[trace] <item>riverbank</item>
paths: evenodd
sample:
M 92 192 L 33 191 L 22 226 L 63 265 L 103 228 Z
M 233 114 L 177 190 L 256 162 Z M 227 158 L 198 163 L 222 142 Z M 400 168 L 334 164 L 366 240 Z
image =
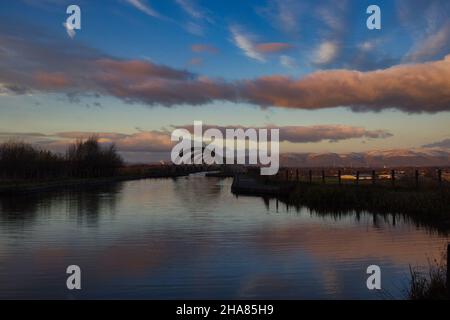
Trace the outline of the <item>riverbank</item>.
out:
M 275 183 L 254 178 L 254 177 L 242 175 L 236 175 L 231 186 L 231 192 L 238 195 L 240 194 L 244 195 L 265 196 L 277 197 L 284 196 L 288 196 L 295 186 L 295 183 Z
M 360 212 L 365 211 L 375 214 L 397 214 L 412 218 L 416 222 L 420 224 L 433 227 L 444 232 L 450 231 L 450 186 L 416 188 L 412 187 L 393 187 L 388 185 L 358 184 L 337 184 L 277 181 L 266 181 L 262 179 L 241 176 L 233 181 L 232 192 L 236 194 L 275 197 L 288 205 L 296 207 L 306 207 L 318 213 L 331 214 L 341 214 L 351 212 Z
M 22 181 L 4 182 L 0 183 L 0 195 L 7 195 L 26 194 L 47 191 L 52 191 L 64 188 L 72 188 L 90 186 L 94 186 L 118 182 L 144 179 L 155 178 L 175 178 L 189 175 L 190 172 L 174 172 L 170 173 L 164 172 L 151 172 L 153 173 L 125 175 L 120 175 L 111 177 L 91 178 L 64 178 L 51 180 L 37 181 Z

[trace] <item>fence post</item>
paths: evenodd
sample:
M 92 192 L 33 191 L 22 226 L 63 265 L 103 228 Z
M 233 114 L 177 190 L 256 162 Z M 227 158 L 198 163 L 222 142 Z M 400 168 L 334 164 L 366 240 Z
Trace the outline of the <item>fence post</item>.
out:
M 338 170 L 338 180 L 340 186 L 341 184 L 341 170 Z
M 296 181 L 299 182 L 299 169 L 296 169 Z
M 416 169 L 415 172 L 415 183 L 417 189 L 419 186 L 419 170 Z
M 360 172 L 358 170 L 356 173 L 356 184 L 360 184 L 359 183 Z
M 391 176 L 392 186 L 395 186 L 395 170 L 391 170 Z
M 309 183 L 312 184 L 312 170 L 309 170 Z
M 375 170 L 372 170 L 372 184 L 375 184 L 376 182 L 376 174 Z
M 325 172 L 326 171 L 322 170 L 322 183 L 325 183 Z

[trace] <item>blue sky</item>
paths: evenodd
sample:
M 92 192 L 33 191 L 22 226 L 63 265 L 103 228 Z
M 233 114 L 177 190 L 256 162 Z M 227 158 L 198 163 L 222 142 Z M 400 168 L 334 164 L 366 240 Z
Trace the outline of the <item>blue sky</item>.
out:
M 59 132 L 109 132 L 131 135 L 141 132 L 158 131 L 173 125 L 188 125 L 199 119 L 211 125 L 250 126 L 346 126 L 345 133 L 352 132 L 348 137 L 298 143 L 283 142 L 282 150 L 300 152 L 345 152 L 381 149 L 416 148 L 449 138 L 449 106 L 444 105 L 450 94 L 448 84 L 440 80 L 429 84 L 439 102 L 424 102 L 423 93 L 416 93 L 422 87 L 421 70 L 449 71 L 446 57 L 450 52 L 449 1 L 433 0 L 361 1 L 227 0 L 207 1 L 183 0 L 39 1 L 1 1 L 0 6 L 1 31 L 0 53 L 6 57 L 0 65 L 0 129 L 4 140 L 18 133 L 39 133 L 59 139 Z M 333 74 L 334 70 L 358 72 L 372 83 L 404 79 L 410 83 L 375 89 L 388 92 L 371 99 L 345 98 L 354 94 L 349 84 L 344 98 L 329 91 L 341 91 L 340 74 Z M 81 7 L 82 27 L 71 40 L 63 26 L 68 4 L 77 4 Z M 301 79 L 320 73 L 324 79 L 335 79 L 333 83 L 324 86 L 332 98 L 313 98 L 315 85 Z M 366 8 L 371 4 L 379 5 L 382 15 L 382 30 L 368 30 Z M 153 74 L 139 75 L 139 69 L 153 69 L 161 65 L 164 76 L 156 81 Z M 101 76 L 114 76 L 114 82 L 104 84 L 112 78 L 99 77 L 91 68 L 93 62 L 100 67 Z M 170 90 L 161 93 L 154 86 L 166 82 Z M 374 138 L 370 131 L 383 130 L 391 134 Z M 341 78 L 350 81 L 357 73 L 344 73 Z M 369 134 L 355 134 L 355 128 L 364 128 Z M 231 97 L 232 90 L 239 90 L 239 98 Z M 355 90 L 368 90 L 363 82 Z M 437 79 L 430 71 L 424 78 Z M 175 72 L 179 79 L 165 78 Z M 409 66 L 399 73 L 398 66 Z M 35 136 L 27 137 L 34 141 L 40 140 Z

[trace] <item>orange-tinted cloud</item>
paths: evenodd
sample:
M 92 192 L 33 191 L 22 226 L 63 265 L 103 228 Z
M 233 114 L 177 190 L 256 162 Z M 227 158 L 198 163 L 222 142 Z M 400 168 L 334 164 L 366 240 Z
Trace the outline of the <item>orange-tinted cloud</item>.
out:
M 199 53 L 209 53 L 214 54 L 219 52 L 219 49 L 211 45 L 203 44 L 195 44 L 191 46 L 191 50 L 194 52 Z
M 336 142 L 342 140 L 357 138 L 382 139 L 391 137 L 393 135 L 385 130 L 368 130 L 362 127 L 343 125 L 325 125 L 303 126 L 274 126 L 270 125 L 266 127 L 256 128 L 255 129 L 275 128 L 279 130 L 279 134 L 280 142 L 286 141 L 293 143 L 312 143 L 327 140 L 331 142 Z M 203 131 L 214 128 L 219 129 L 225 137 L 227 129 L 243 128 L 244 130 L 248 128 L 240 126 L 224 126 L 202 125 Z M 182 126 L 177 126 L 177 128 L 183 128 L 193 132 L 193 125 L 186 125 Z
M 292 45 L 291 45 L 287 43 L 277 42 L 274 42 L 270 43 L 261 43 L 256 45 L 255 48 L 258 52 L 263 53 L 272 53 L 283 52 L 288 50 L 292 48 Z
M 131 134 L 126 134 L 110 132 L 64 132 L 56 133 L 54 136 L 58 138 L 63 138 L 63 140 L 52 141 L 49 145 L 54 147 L 58 145 L 65 146 L 77 139 L 86 139 L 92 136 L 96 136 L 99 140 L 100 143 L 114 143 L 119 151 L 136 152 L 151 152 L 170 151 L 173 145 L 170 139 L 170 134 L 165 131 L 160 131 L 155 130 L 151 131 L 141 131 Z
M 53 90 L 61 89 L 67 87 L 70 83 L 70 81 L 68 77 L 62 73 L 37 72 L 34 76 L 35 81 L 37 86 L 46 89 L 55 89 Z
M 149 105 L 173 106 L 178 105 L 202 105 L 217 101 L 240 102 L 250 103 L 264 107 L 281 107 L 313 110 L 327 108 L 347 107 L 357 111 L 379 111 L 392 108 L 410 113 L 450 111 L 450 55 L 441 60 L 432 62 L 400 65 L 380 70 L 364 72 L 343 69 L 315 72 L 300 78 L 273 75 L 245 80 L 234 80 L 212 79 L 190 72 L 141 60 L 124 60 L 111 57 L 88 48 L 74 45 L 69 52 L 62 46 L 49 40 L 41 43 L 39 39 L 31 39 L 25 36 L 7 37 L 0 33 L 0 83 L 3 94 L 21 94 L 37 91 L 55 91 L 73 96 L 77 95 L 96 94 L 114 96 L 128 102 L 137 102 Z M 255 50 L 254 43 L 235 30 L 235 41 L 248 55 L 264 61 L 264 55 Z
M 94 136 L 98 139 L 100 143 L 107 144 L 114 143 L 119 151 L 126 152 L 163 152 L 170 151 L 174 145 L 170 138 L 171 132 L 168 130 L 160 130 L 142 131 L 142 130 L 135 133 L 128 134 L 113 132 L 94 132 L 76 131 L 58 132 L 51 135 L 47 135 L 40 133 L 0 132 L 0 141 L 6 141 L 12 138 L 19 138 L 31 143 L 36 143 L 44 147 L 56 151 L 61 152 L 65 150 L 69 144 L 79 139 L 85 139 Z M 326 140 L 334 142 L 350 139 L 359 138 L 385 139 L 393 135 L 384 130 L 368 130 L 364 128 L 342 125 L 317 125 L 315 126 L 286 126 L 280 127 L 268 126 L 268 128 L 278 128 L 280 131 L 280 141 L 287 141 L 293 143 L 309 143 L 320 142 Z M 225 135 L 226 129 L 245 128 L 237 126 L 221 126 L 203 125 L 203 132 L 211 128 L 217 128 Z M 193 133 L 193 125 L 175 126 L 174 128 L 185 128 Z
M 316 72 L 300 79 L 294 79 L 282 76 L 269 76 L 243 82 L 240 87 L 241 99 L 258 105 L 305 109 L 318 109 L 344 106 L 360 111 L 379 111 L 384 109 L 393 108 L 412 113 L 417 112 L 434 112 L 450 110 L 450 55 L 443 60 L 420 64 L 401 65 L 382 70 L 367 72 L 362 72 L 347 70 L 337 70 Z
M 155 64 L 147 61 L 137 60 L 128 60 L 106 59 L 100 59 L 94 62 L 98 68 L 97 70 L 111 76 L 115 76 L 132 80 L 150 78 L 157 78 L 177 80 L 185 80 L 190 78 L 193 76 L 188 72 L 175 69 L 168 67 Z

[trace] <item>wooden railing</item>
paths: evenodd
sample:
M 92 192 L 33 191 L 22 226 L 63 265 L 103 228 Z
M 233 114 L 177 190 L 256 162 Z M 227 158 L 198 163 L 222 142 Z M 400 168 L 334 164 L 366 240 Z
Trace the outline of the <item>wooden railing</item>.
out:
M 269 181 L 283 181 L 292 182 L 333 184 L 346 185 L 351 184 L 360 185 L 378 185 L 401 186 L 415 187 L 428 186 L 432 187 L 437 186 L 450 185 L 450 168 L 405 168 L 387 169 L 383 168 L 379 169 L 365 168 L 292 168 L 280 168 L 278 174 L 274 176 L 262 177 Z M 259 174 L 259 170 L 250 170 L 250 173 Z

